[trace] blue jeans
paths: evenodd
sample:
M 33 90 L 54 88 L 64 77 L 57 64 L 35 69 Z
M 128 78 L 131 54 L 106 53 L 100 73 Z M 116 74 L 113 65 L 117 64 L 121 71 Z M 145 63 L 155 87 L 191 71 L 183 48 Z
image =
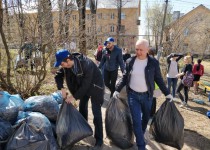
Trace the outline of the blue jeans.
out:
M 130 109 L 133 122 L 133 128 L 136 139 L 137 147 L 138 145 L 138 150 L 145 150 L 145 147 L 144 134 L 146 130 L 148 122 L 150 118 L 150 115 L 152 103 L 152 96 L 150 99 L 148 93 L 140 94 L 136 92 L 130 91 L 128 93 L 128 101 Z M 141 115 L 142 113 L 142 117 Z
M 168 78 L 167 76 L 168 89 L 170 92 L 171 94 L 171 85 L 172 87 L 172 96 L 175 97 L 176 89 L 178 79 L 176 78 Z

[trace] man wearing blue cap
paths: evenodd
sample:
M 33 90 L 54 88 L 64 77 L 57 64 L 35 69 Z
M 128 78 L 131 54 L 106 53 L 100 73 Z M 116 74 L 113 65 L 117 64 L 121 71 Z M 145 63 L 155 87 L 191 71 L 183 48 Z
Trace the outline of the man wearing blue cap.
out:
M 103 103 L 104 97 L 104 85 L 101 73 L 94 62 L 90 59 L 81 54 L 77 53 L 71 54 L 66 50 L 60 50 L 55 54 L 56 58 L 56 61 L 54 65 L 56 67 L 62 66 L 60 70 L 56 72 L 55 79 L 57 86 L 58 90 L 62 90 L 62 95 L 65 100 L 67 103 L 71 103 L 74 99 L 76 100 L 80 99 L 79 107 L 79 111 L 87 121 L 88 115 L 88 101 L 91 96 L 92 109 L 94 117 L 95 133 L 94 137 L 96 138 L 96 141 L 94 149 L 100 149 L 103 143 L 103 131 L 102 120 L 101 107 Z M 66 90 L 63 85 L 64 78 L 66 79 L 66 83 L 68 87 L 68 88 L 72 95 L 67 97 Z
M 103 56 L 100 64 L 99 67 L 100 69 L 103 65 L 104 67 L 104 80 L 105 84 L 109 89 L 111 92 L 110 98 L 111 97 L 112 97 L 115 90 L 115 86 L 118 75 L 118 68 L 120 65 L 120 68 L 123 74 L 124 68 L 124 64 L 123 60 L 122 51 L 120 48 L 115 45 L 114 44 L 114 38 L 112 37 L 108 37 L 104 44 L 105 46 L 106 44 L 106 50 L 104 55 Z

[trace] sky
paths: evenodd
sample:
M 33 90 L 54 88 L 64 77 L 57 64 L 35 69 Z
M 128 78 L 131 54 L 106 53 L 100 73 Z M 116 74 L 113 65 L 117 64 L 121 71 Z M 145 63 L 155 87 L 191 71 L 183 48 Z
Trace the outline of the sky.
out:
M 180 13 L 185 13 L 185 14 L 190 11 L 194 8 L 195 8 L 201 4 L 202 4 L 206 7 L 210 9 L 210 0 L 169 0 L 169 4 L 172 5 L 173 9 L 172 11 L 180 11 Z M 140 30 L 140 34 L 144 34 L 145 32 L 145 26 L 144 21 L 145 23 L 145 18 L 146 10 L 145 12 L 146 4 L 146 0 L 141 0 L 141 18 L 140 16 L 141 23 Z M 165 3 L 165 0 L 147 0 L 149 5 L 150 6 L 156 2 L 163 3 Z

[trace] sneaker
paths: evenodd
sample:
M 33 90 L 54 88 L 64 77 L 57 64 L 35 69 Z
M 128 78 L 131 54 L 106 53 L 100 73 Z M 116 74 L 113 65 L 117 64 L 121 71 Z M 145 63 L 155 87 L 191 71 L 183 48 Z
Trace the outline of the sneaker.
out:
M 186 102 L 182 102 L 180 106 L 182 109 L 182 107 L 186 107 L 187 105 L 187 103 Z

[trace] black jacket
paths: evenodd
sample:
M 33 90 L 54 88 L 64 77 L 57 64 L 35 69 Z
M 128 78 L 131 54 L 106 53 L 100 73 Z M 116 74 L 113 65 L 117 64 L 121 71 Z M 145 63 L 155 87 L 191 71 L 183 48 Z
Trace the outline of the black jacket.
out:
M 95 63 L 90 59 L 81 54 L 77 55 L 75 58 L 77 62 L 78 66 L 78 71 L 76 75 L 73 72 L 71 68 L 61 68 L 56 74 L 55 79 L 57 86 L 57 87 L 59 91 L 62 87 L 63 89 L 63 84 L 64 78 L 66 79 L 66 83 L 71 93 L 76 100 L 78 99 L 82 99 L 85 95 L 90 96 L 98 92 L 104 92 L 104 85 L 101 72 L 100 71 L 97 67 Z
M 102 59 L 100 63 L 99 68 L 101 68 L 104 64 L 105 66 L 104 70 L 105 68 L 107 71 L 111 71 L 118 70 L 119 65 L 120 67 L 122 72 L 123 72 L 125 67 L 124 66 L 123 58 L 122 54 L 122 50 L 116 46 L 114 46 L 114 48 L 111 52 L 109 49 L 105 49 L 105 51 L 103 53 Z
M 148 90 L 149 96 L 152 97 L 153 97 L 153 92 L 155 88 L 155 82 L 156 82 L 160 89 L 164 94 L 165 96 L 169 94 L 171 94 L 170 93 L 165 85 L 165 84 L 162 77 L 159 65 L 159 63 L 156 59 L 149 56 L 148 57 L 148 62 L 146 67 L 145 68 L 145 77 Z M 122 88 L 126 85 L 127 92 L 129 89 L 129 85 L 134 62 L 135 62 L 136 56 L 129 58 L 126 62 L 126 69 L 123 74 L 123 76 L 121 79 L 118 83 L 116 87 L 116 91 L 120 92 Z

